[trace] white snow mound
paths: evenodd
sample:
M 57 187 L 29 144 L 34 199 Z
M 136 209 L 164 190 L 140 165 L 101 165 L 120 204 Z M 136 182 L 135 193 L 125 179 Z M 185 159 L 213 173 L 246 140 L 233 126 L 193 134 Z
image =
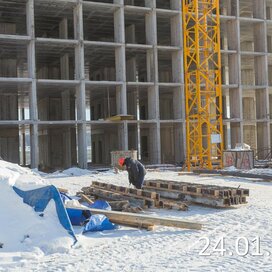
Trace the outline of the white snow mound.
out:
M 58 218 L 54 201 L 51 200 L 43 213 L 43 217 L 39 216 L 39 213 L 36 213 L 33 208 L 23 202 L 22 198 L 16 194 L 12 187 L 14 185 L 22 190 L 29 190 L 49 185 L 38 176 L 32 173 L 31 170 L 25 169 L 15 164 L 9 163 L 1 160 L 0 163 L 0 246 L 0 260 L 6 254 L 10 252 L 22 252 L 18 255 L 22 255 L 28 252 L 36 252 L 40 256 L 44 254 L 59 253 L 67 252 L 73 243 L 73 239 L 62 226 Z M 33 259 L 38 257 L 33 255 Z
M 92 174 L 92 172 L 88 170 L 84 169 L 82 169 L 75 167 L 74 167 L 61 171 L 57 171 L 52 174 L 54 176 L 62 177 L 73 176 L 81 176 L 88 175 Z

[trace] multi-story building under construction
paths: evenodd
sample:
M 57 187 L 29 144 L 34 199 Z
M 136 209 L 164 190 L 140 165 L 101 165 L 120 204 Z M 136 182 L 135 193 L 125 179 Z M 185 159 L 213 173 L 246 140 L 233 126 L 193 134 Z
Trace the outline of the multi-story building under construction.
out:
M 183 55 L 182 0 L 18 0 L 0 0 L 0 156 L 5 160 L 43 169 L 64 168 L 76 165 L 87 167 L 88 163 L 94 165 L 108 165 L 111 161 L 110 152 L 116 150 L 137 150 L 142 161 L 149 164 L 178 163 L 185 161 L 186 146 L 185 99 Z M 225 149 L 235 147 L 236 143 L 245 143 L 250 145 L 260 160 L 270 155 L 272 139 L 272 0 L 220 0 L 220 6 L 223 115 L 224 145 Z M 110 118 L 117 115 L 121 118 L 116 121 Z M 126 115 L 134 118 L 125 119 Z

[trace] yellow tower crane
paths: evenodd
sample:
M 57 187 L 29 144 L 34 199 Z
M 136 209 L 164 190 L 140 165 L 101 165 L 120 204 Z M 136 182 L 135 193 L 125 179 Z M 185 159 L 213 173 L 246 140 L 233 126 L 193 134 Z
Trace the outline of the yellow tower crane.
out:
M 183 0 L 183 7 L 184 49 L 185 84 L 186 108 L 187 164 L 188 171 L 192 168 L 203 168 L 210 169 L 222 167 L 223 137 L 222 106 L 221 73 L 220 39 L 219 0 Z

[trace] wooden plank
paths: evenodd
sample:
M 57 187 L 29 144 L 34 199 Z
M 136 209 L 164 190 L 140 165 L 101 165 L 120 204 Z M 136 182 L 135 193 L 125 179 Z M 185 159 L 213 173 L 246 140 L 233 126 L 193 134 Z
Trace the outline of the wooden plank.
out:
M 158 194 L 155 192 L 151 192 L 138 189 L 129 188 L 121 186 L 99 182 L 94 181 L 92 184 L 93 187 L 100 188 L 104 189 L 105 188 L 110 191 L 115 191 L 121 194 L 123 194 L 131 196 L 136 198 L 140 198 L 148 200 L 148 199 L 153 200 L 159 200 L 159 194 Z
M 196 196 L 208 198 L 213 199 L 221 199 L 223 198 L 212 195 L 204 195 L 197 193 L 189 191 L 173 190 L 175 189 L 171 190 L 163 188 L 158 188 L 150 186 L 144 186 L 143 188 L 146 190 L 152 191 L 156 191 L 158 193 L 163 197 L 167 197 L 164 195 L 162 195 L 162 192 L 167 192 L 171 193 L 168 195 L 172 195 L 170 194 L 173 193 L 176 195 L 179 195 L 179 198 L 186 195 Z M 172 197 L 168 197 L 170 198 Z M 174 197 L 173 199 L 175 199 Z
M 109 218 L 109 220 L 119 220 L 117 221 L 122 222 L 125 224 L 126 222 L 131 223 L 135 223 L 153 225 L 158 225 L 172 227 L 180 228 L 184 229 L 201 230 L 202 228 L 202 224 L 197 222 L 194 222 L 186 221 L 176 218 L 165 218 L 156 216 L 152 216 L 140 214 L 136 214 L 123 212 L 111 211 L 103 210 L 81 207 L 75 207 L 75 209 L 83 210 L 87 210 L 91 211 L 92 214 L 103 214 Z
M 149 231 L 153 231 L 154 229 L 154 225 L 148 224 L 140 224 L 136 222 L 137 223 L 133 222 L 125 222 L 125 223 L 119 220 L 113 219 L 109 220 L 113 223 L 120 225 L 136 228 L 143 229 L 145 229 Z
M 59 188 L 57 188 L 59 192 L 64 193 L 68 193 L 68 189 L 57 187 Z
M 201 188 L 201 194 L 207 194 L 214 195 L 214 190 L 219 190 L 219 191 L 226 190 L 236 190 L 237 193 L 239 189 L 240 190 L 241 190 L 245 196 L 249 196 L 249 190 L 247 189 L 241 188 L 237 188 L 222 186 L 200 184 L 194 183 L 180 182 L 169 180 L 147 180 L 145 184 L 147 185 L 156 187 L 161 188 L 169 188 L 169 184 L 171 184 L 172 189 L 177 190 L 192 192 L 197 193 L 195 192 L 200 192 L 200 190 L 196 188 Z M 213 189 L 213 190 L 209 190 L 209 189 Z
M 147 191 L 134 189 L 130 189 L 129 192 L 133 192 L 135 194 L 126 193 L 128 192 L 122 193 L 123 189 L 128 189 L 125 187 L 121 187 L 122 190 L 118 191 L 119 194 L 133 197 L 137 198 L 139 197 L 142 199 L 146 199 L 145 195 L 146 196 L 150 196 L 152 200 L 155 200 L 155 206 L 158 208 L 163 208 L 180 210 L 184 211 L 188 210 L 188 206 L 184 204 L 185 203 L 171 201 L 164 199 L 164 201 L 160 201 L 160 196 L 157 192 L 151 191 Z M 104 187 L 109 184 L 107 184 L 96 182 L 93 183 L 94 188 L 96 188 L 96 185 L 103 187 Z M 113 185 L 109 187 L 112 189 L 115 190 L 117 186 Z M 148 198 L 147 198 L 148 200 L 150 199 Z
M 221 199 L 209 198 L 202 196 L 203 197 L 196 195 L 184 195 L 184 198 L 181 200 L 187 201 L 194 204 L 203 205 L 216 208 L 229 208 L 230 206 L 228 199 Z
M 161 196 L 161 198 L 173 199 L 174 200 L 187 201 L 191 203 L 204 205 L 212 207 L 221 208 L 225 208 L 230 206 L 229 201 L 226 202 L 225 200 L 230 200 L 228 199 L 222 199 L 214 197 L 210 197 L 210 198 L 204 196 L 200 196 L 196 194 L 183 194 L 183 193 L 179 191 L 169 190 L 161 188 L 159 189 L 151 187 L 150 190 L 156 190 Z M 145 188 L 149 190 L 149 187 Z
M 113 190 L 107 191 L 104 190 L 106 195 L 108 193 L 114 194 L 118 194 L 120 197 L 124 197 L 128 198 L 128 197 L 132 199 L 140 199 L 144 201 L 145 205 L 147 205 L 150 209 L 150 207 L 154 207 L 155 201 L 155 200 L 150 198 L 139 195 L 117 191 Z M 99 189 L 98 190 L 102 188 L 98 187 L 94 186 L 96 187 L 92 187 L 95 189 Z
M 81 199 L 89 204 L 93 204 L 94 203 L 89 197 L 84 194 L 81 194 Z
M 167 199 L 163 199 L 161 198 L 159 202 L 158 200 L 158 207 L 169 209 L 172 209 L 180 211 L 187 211 L 188 209 L 188 205 L 186 203 L 178 201 L 175 201 Z
M 145 208 L 146 205 L 144 200 L 142 199 L 137 199 L 126 196 L 116 193 L 111 192 L 96 188 L 89 188 L 92 189 L 90 193 L 102 199 L 107 200 L 112 200 L 119 201 L 128 200 L 132 206 L 138 206 L 142 208 Z
M 130 206 L 130 204 L 128 200 L 123 200 L 121 201 L 110 201 L 108 202 L 110 205 L 112 209 L 113 210 L 117 211 L 121 211 Z

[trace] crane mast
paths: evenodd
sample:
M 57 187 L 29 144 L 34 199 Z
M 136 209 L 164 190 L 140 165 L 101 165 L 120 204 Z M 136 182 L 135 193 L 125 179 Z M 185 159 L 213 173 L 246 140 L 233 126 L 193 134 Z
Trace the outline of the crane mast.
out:
M 183 0 L 183 10 L 182 14 L 183 18 L 184 38 L 184 56 L 186 111 L 187 165 L 188 171 L 192 168 L 203 168 L 210 169 L 222 167 L 223 137 L 221 73 L 220 38 L 220 27 L 219 0 Z

